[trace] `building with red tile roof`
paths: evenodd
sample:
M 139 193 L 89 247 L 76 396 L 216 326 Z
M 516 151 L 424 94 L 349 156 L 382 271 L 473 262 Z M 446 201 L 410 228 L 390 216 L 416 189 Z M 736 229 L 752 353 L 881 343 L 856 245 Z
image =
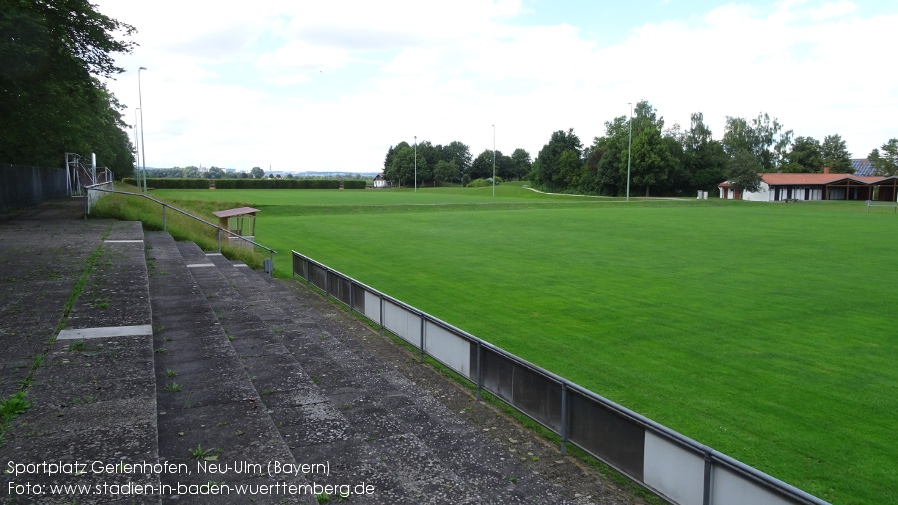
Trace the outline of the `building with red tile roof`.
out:
M 763 173 L 761 187 L 758 192 L 738 192 L 729 181 L 718 184 L 721 199 L 739 199 L 753 201 L 804 201 L 827 200 L 854 200 L 895 201 L 898 196 L 898 177 L 885 177 L 873 176 L 863 177 L 850 174 L 841 174 L 829 173 L 827 168 L 823 173 Z

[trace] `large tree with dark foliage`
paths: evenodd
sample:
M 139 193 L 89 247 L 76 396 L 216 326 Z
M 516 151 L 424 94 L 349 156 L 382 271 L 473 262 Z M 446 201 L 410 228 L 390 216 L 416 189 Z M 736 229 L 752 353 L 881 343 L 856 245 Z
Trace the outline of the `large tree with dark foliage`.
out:
M 534 184 L 549 190 L 557 190 L 567 188 L 569 173 L 568 168 L 572 155 L 579 159 L 581 152 L 582 144 L 578 136 L 570 128 L 567 132 L 560 130 L 553 133 L 549 142 L 539 151 L 537 163 L 534 172 L 535 177 Z M 562 166 L 562 157 L 567 150 L 573 152 L 564 157 L 565 162 Z
M 851 155 L 847 150 L 846 142 L 837 134 L 833 134 L 825 137 L 821 147 L 824 165 L 829 167 L 831 173 L 853 173 L 853 169 L 851 165 Z
M 133 169 L 132 145 L 123 129 L 126 125 L 121 114 L 122 107 L 101 81 L 124 71 L 115 65 L 113 54 L 130 52 L 134 43 L 115 39 L 116 35 L 131 36 L 136 29 L 99 13 L 87 0 L 0 0 L 0 134 L 0 162 L 49 166 L 60 166 L 65 152 L 96 153 L 100 163 L 113 169 L 118 176 L 129 175 Z

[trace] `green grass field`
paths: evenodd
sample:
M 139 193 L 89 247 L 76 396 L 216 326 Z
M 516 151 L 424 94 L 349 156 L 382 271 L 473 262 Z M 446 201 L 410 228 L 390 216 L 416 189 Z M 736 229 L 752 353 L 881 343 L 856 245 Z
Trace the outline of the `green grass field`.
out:
M 862 202 L 783 204 L 691 200 L 642 202 L 540 195 L 505 183 L 492 199 L 491 188 L 366 191 L 278 190 L 156 191 L 157 195 L 174 199 L 245 203 L 260 209 L 256 240 L 279 251 L 276 262 L 279 272 L 289 274 L 290 250 L 294 249 L 810 493 L 837 504 L 898 502 L 898 452 L 892 443 L 898 422 L 898 335 L 893 314 L 898 275 L 893 260 L 898 240 L 898 216 L 885 211 L 867 214 Z

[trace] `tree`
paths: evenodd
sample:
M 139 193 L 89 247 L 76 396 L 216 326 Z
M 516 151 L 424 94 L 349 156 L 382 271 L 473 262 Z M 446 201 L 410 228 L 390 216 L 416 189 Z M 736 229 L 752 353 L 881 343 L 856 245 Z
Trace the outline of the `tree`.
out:
M 265 175 L 264 170 L 257 166 L 255 166 L 250 170 L 250 174 L 253 179 L 260 179 L 264 178 Z
M 443 147 L 442 154 L 442 159 L 448 162 L 454 162 L 458 169 L 459 175 L 467 173 L 471 169 L 472 161 L 472 157 L 469 146 L 459 141 L 454 141 Z
M 847 150 L 847 146 L 845 141 L 837 134 L 825 136 L 821 149 L 821 153 L 823 158 L 824 166 L 829 167 L 832 173 L 853 173 L 853 169 L 851 165 L 851 155 Z
M 711 191 L 721 182 L 726 179 L 726 168 L 728 159 L 721 143 L 713 139 L 711 130 L 703 123 L 703 114 L 699 112 L 691 114 L 691 126 L 684 136 L 683 145 L 683 169 L 688 179 L 688 187 L 683 189 L 686 194 L 696 190 Z
M 635 105 L 632 124 L 628 126 L 627 136 L 628 150 L 630 149 L 631 181 L 633 185 L 645 187 L 646 197 L 650 192 L 650 186 L 664 185 L 667 181 L 668 170 L 678 161 L 672 152 L 673 146 L 666 143 L 662 138 L 661 133 L 664 127 L 664 118 L 658 116 L 654 108 L 649 102 L 642 100 Z M 630 134 L 629 129 L 632 125 L 632 147 L 629 141 Z
M 874 168 L 876 175 L 883 176 L 891 176 L 898 175 L 898 138 L 892 138 L 881 146 L 882 151 L 874 148 L 868 157 Z
M 820 143 L 815 139 L 811 137 L 797 137 L 794 142 L 791 150 L 786 157 L 787 163 L 782 167 L 784 172 L 821 173 L 824 166 L 824 160 Z
M 509 179 L 523 180 L 532 168 L 532 164 L 530 154 L 525 150 L 521 148 L 517 148 L 511 155 L 511 171 Z
M 754 153 L 746 150 L 739 150 L 732 153 L 727 168 L 727 179 L 735 189 L 741 192 L 745 191 L 754 192 L 759 191 L 762 179 L 759 173 L 760 166 Z
M 397 155 L 403 149 L 410 147 L 408 143 L 403 141 L 394 146 L 390 147 L 385 157 L 384 168 L 384 175 L 386 179 L 398 181 L 400 180 L 398 174 L 394 170 L 396 166 L 394 162 Z
M 439 160 L 434 168 L 434 178 L 436 182 L 450 182 L 454 179 L 458 178 L 459 171 L 455 161 Z
M 443 147 L 440 144 L 435 146 L 429 141 L 424 140 L 417 144 L 417 151 L 418 157 L 424 159 L 424 164 L 419 163 L 417 169 L 419 181 L 433 181 L 433 176 L 432 169 L 436 166 L 437 162 L 442 158 L 441 152 Z
M 129 175 L 133 170 L 133 149 L 128 136 L 122 129 L 126 127 L 121 114 L 122 107 L 100 81 L 124 71 L 115 65 L 112 53 L 129 53 L 134 43 L 115 40 L 113 33 L 123 33 L 126 37 L 134 34 L 134 28 L 100 14 L 87 1 L 46 0 L 42 1 L 4 1 L 0 11 L 0 114 L 0 159 L 7 162 L 53 166 L 59 165 L 63 152 L 97 153 L 99 161 L 113 169 L 118 177 Z
M 600 157 L 594 160 L 596 173 L 594 177 L 588 175 L 582 179 L 587 185 L 583 187 L 589 192 L 610 196 L 617 196 L 625 193 L 627 180 L 627 170 L 630 124 L 626 116 L 619 116 L 605 123 L 606 133 L 604 137 L 595 138 L 591 153 L 600 153 Z M 591 169 L 588 161 L 586 167 L 587 172 Z
M 750 123 L 743 118 L 727 117 L 724 136 L 722 142 L 727 153 L 731 154 L 740 151 L 748 151 L 755 155 L 757 163 L 763 171 L 768 172 L 772 171 L 781 163 L 791 139 L 792 131 L 787 131 L 781 134 L 782 126 L 775 117 L 772 121 L 767 113 L 760 113 L 757 118 L 753 119 Z
M 631 174 L 631 181 L 634 186 L 645 186 L 645 197 L 650 195 L 650 187 L 666 182 L 668 169 L 673 165 L 674 159 L 661 137 L 660 131 L 652 126 L 648 126 L 638 133 L 634 135 L 632 147 Z
M 572 128 L 565 132 L 560 130 L 553 133 L 548 143 L 539 151 L 537 169 L 534 171 L 537 179 L 531 183 L 542 186 L 550 190 L 564 189 L 564 178 L 559 165 L 562 155 L 565 151 L 572 150 L 579 156 L 583 145 Z
M 399 184 L 412 185 L 414 184 L 416 170 L 414 146 L 405 145 L 397 149 L 393 156 L 390 168 L 384 172 L 388 180 L 397 180 Z M 422 181 L 421 174 L 426 172 L 427 168 L 426 160 L 419 154 L 417 161 L 418 182 Z
M 225 173 L 223 169 L 215 166 L 211 166 L 205 173 L 205 177 L 209 179 L 219 179 L 224 177 Z
M 493 173 L 493 157 L 494 153 L 492 150 L 486 149 L 477 156 L 474 160 L 469 174 L 472 179 L 487 179 L 492 177 Z
M 563 152 L 557 164 L 557 175 L 562 187 L 566 189 L 572 189 L 579 186 L 582 174 L 582 163 L 579 152 L 574 149 L 568 149 Z

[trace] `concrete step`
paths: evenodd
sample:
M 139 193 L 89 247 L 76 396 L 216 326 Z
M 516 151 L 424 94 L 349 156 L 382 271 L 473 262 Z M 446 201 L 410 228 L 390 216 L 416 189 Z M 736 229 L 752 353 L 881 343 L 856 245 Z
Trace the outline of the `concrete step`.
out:
M 395 364 L 381 360 L 364 345 L 365 338 L 380 338 L 361 324 L 346 326 L 341 310 L 326 303 L 309 303 L 310 299 L 264 274 L 239 267 L 219 255 L 209 255 L 209 259 L 218 266 L 231 288 L 247 301 L 247 305 L 276 336 L 329 403 L 328 410 L 336 409 L 346 423 L 342 436 L 320 439 L 308 426 L 318 424 L 318 410 L 305 405 L 272 413 L 294 454 L 331 459 L 336 478 L 362 480 L 376 485 L 377 494 L 371 502 L 478 503 L 565 503 L 564 497 L 526 467 L 507 457 L 507 452 L 473 429 L 437 400 L 398 371 Z
M 175 464 L 184 464 L 193 473 L 162 475 L 162 484 L 176 485 L 182 483 L 204 484 L 209 483 L 300 486 L 308 482 L 302 475 L 268 475 L 268 463 L 284 465 L 297 463 L 281 437 L 251 381 L 243 362 L 228 339 L 209 297 L 197 286 L 192 273 L 211 269 L 186 264 L 171 236 L 160 233 L 149 233 L 148 242 L 152 248 L 147 251 L 150 268 L 150 290 L 153 302 L 154 343 L 155 347 L 160 460 Z M 316 503 L 313 495 L 263 494 L 253 497 L 257 503 Z M 228 465 L 229 471 L 225 474 L 209 472 L 199 466 L 209 463 Z M 183 502 L 205 503 L 209 497 L 197 496 L 180 496 Z M 245 503 L 249 497 L 232 495 L 225 502 Z M 242 461 L 262 468 L 250 467 L 251 473 L 239 472 Z M 200 449 L 211 452 L 197 458 Z
M 69 463 L 97 461 L 112 467 L 122 461 L 132 463 L 157 462 L 156 394 L 154 381 L 151 321 L 143 238 L 140 223 L 107 222 L 106 239 L 96 251 L 94 265 L 62 331 L 46 349 L 41 366 L 35 370 L 26 397 L 33 407 L 14 422 L 6 437 L 3 460 L 27 463 L 46 461 Z M 86 470 L 84 474 L 39 472 L 15 480 L 35 484 L 115 485 L 120 484 L 158 485 L 158 475 L 150 473 L 134 475 Z M 110 503 L 110 496 L 93 495 L 76 497 L 78 503 Z M 57 498 L 71 502 L 72 496 Z

